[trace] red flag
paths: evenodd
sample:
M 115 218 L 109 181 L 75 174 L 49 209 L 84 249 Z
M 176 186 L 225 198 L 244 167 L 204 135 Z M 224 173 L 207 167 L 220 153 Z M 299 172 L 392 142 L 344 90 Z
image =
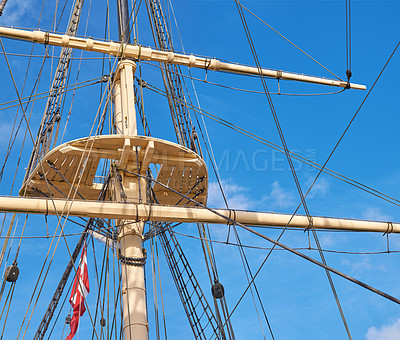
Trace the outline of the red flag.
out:
M 79 319 L 85 311 L 85 299 L 89 291 L 89 283 L 87 265 L 87 248 L 85 243 L 83 248 L 81 257 L 80 261 L 71 293 L 70 302 L 73 309 L 73 315 L 71 319 L 70 325 L 71 331 L 66 340 L 71 340 L 74 336 L 76 334 L 79 323 Z

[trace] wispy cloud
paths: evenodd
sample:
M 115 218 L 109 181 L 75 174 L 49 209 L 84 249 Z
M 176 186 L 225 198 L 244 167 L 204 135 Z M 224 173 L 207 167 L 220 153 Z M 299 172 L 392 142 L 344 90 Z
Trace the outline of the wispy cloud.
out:
M 383 221 L 387 221 L 391 220 L 391 217 L 381 212 L 382 211 L 378 208 L 370 207 L 363 213 L 363 217 L 366 219 L 371 220 Z
M 323 248 L 330 247 L 336 244 L 336 242 L 335 237 L 331 234 L 321 234 L 323 235 L 319 235 L 318 238 L 320 243 Z
M 0 123 L 0 142 L 3 143 L 7 142 L 9 141 L 12 128 L 13 125 L 12 122 L 10 123 Z
M 328 192 L 330 188 L 330 184 L 328 180 L 325 178 L 319 178 L 313 186 L 313 187 L 307 197 L 311 199 L 311 198 L 318 197 L 324 197 Z M 310 184 L 311 185 L 312 182 L 310 181 L 309 185 L 307 187 L 307 191 Z
M 248 188 L 239 185 L 230 181 L 222 181 L 222 186 L 227 200 L 230 207 L 228 208 L 245 210 L 254 208 L 256 206 L 257 202 L 251 195 Z M 208 204 L 210 207 L 225 208 L 225 203 L 219 186 L 217 182 L 210 182 L 208 189 Z
M 8 1 L 3 12 L 3 14 L 0 18 L 0 23 L 4 25 L 20 25 L 24 23 L 29 15 L 32 14 L 32 8 L 36 8 L 33 5 L 33 0 L 15 0 L 13 1 Z
M 372 327 L 369 328 L 366 335 L 365 336 L 366 340 L 396 340 L 400 339 L 400 319 L 396 319 L 393 323 L 386 325 L 381 326 L 380 328 Z
M 281 187 L 278 181 L 276 181 L 272 183 L 272 188 L 270 194 L 264 197 L 263 201 L 268 202 L 271 206 L 273 208 L 287 208 L 291 206 L 295 203 L 295 198 L 293 193 L 289 191 L 288 191 Z
M 353 274 L 358 274 L 365 271 L 369 271 L 373 270 L 375 271 L 386 272 L 387 270 L 386 266 L 382 264 L 380 265 L 376 265 L 371 263 L 370 259 L 368 256 L 364 256 L 361 261 L 353 261 L 343 260 L 342 263 L 343 264 L 348 266 Z
M 311 199 L 315 197 L 324 197 L 329 192 L 330 188 L 330 183 L 328 179 L 324 177 L 320 177 L 313 186 L 310 192 L 307 196 L 307 199 Z M 308 176 L 306 178 L 305 184 L 302 188 L 305 195 L 308 189 L 314 181 L 314 177 Z

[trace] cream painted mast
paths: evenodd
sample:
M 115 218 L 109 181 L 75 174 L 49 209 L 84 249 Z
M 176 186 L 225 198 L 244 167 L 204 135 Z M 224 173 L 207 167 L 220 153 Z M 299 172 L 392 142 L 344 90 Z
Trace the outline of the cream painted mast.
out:
M 120 243 L 121 255 L 120 254 L 122 283 L 123 313 L 123 331 L 125 339 L 137 339 L 144 340 L 148 339 L 148 328 L 146 302 L 146 294 L 144 276 L 144 266 L 145 260 L 142 245 L 144 222 L 122 218 L 117 220 L 117 224 L 121 226 L 119 230 L 118 239 Z M 115 128 L 118 133 L 124 136 L 137 136 L 134 90 L 133 84 L 136 65 L 132 60 L 123 60 L 118 63 L 114 88 L 115 118 Z M 141 201 L 146 202 L 146 181 L 142 178 L 136 178 L 128 174 L 123 173 L 114 175 L 121 176 L 120 185 L 115 183 L 115 200 L 122 198 L 122 189 L 125 193 L 126 200 L 136 202 Z M 129 156 L 138 151 L 136 146 L 130 145 L 130 139 L 126 138 L 124 142 L 124 146 L 118 163 L 118 167 L 127 167 Z

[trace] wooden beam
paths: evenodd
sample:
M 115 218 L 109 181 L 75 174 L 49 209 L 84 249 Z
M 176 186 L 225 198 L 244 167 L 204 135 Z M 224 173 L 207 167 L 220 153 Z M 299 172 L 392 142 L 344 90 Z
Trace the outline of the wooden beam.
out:
M 367 86 L 350 83 L 344 81 L 306 75 L 297 73 L 293 73 L 277 70 L 266 69 L 264 68 L 260 70 L 256 67 L 224 62 L 214 58 L 206 58 L 176 53 L 168 51 L 163 51 L 137 45 L 119 43 L 94 40 L 90 38 L 82 38 L 39 31 L 31 31 L 2 27 L 0 27 L 0 36 L 51 45 L 67 47 L 108 54 L 114 56 L 166 63 L 198 68 L 215 71 L 219 71 L 251 75 L 257 75 L 261 74 L 267 77 L 311 83 L 346 88 L 365 90 Z
M 84 217 L 122 219 L 146 221 L 160 221 L 194 223 L 199 222 L 219 224 L 228 224 L 228 219 L 247 225 L 268 226 L 286 226 L 292 215 L 287 214 L 219 209 L 193 208 L 187 207 L 129 203 L 131 204 L 90 201 L 71 201 L 60 199 L 51 200 L 47 199 L 37 199 L 13 197 L 0 197 L 0 212 L 19 212 L 39 214 L 80 216 Z M 312 217 L 314 228 L 319 229 L 326 229 L 356 231 L 365 231 L 385 233 L 400 233 L 400 225 L 399 223 L 320 217 Z M 296 215 L 290 223 L 290 227 L 305 229 L 310 225 L 307 216 Z
M 140 174 L 145 174 L 148 169 L 151 162 L 154 150 L 154 143 L 153 141 L 149 141 L 147 144 L 142 161 L 140 170 Z

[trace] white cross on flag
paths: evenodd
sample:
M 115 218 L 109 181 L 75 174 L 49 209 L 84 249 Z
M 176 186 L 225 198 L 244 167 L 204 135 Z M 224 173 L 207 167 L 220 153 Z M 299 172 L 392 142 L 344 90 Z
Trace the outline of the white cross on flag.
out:
M 76 274 L 75 279 L 71 293 L 70 302 L 73 309 L 73 315 L 71 319 L 70 326 L 71 330 L 66 340 L 71 340 L 74 336 L 76 334 L 79 323 L 80 316 L 82 316 L 86 309 L 85 306 L 85 299 L 90 290 L 89 289 L 89 283 L 87 265 L 87 248 L 86 243 L 83 248 L 81 257 L 80 262 Z

